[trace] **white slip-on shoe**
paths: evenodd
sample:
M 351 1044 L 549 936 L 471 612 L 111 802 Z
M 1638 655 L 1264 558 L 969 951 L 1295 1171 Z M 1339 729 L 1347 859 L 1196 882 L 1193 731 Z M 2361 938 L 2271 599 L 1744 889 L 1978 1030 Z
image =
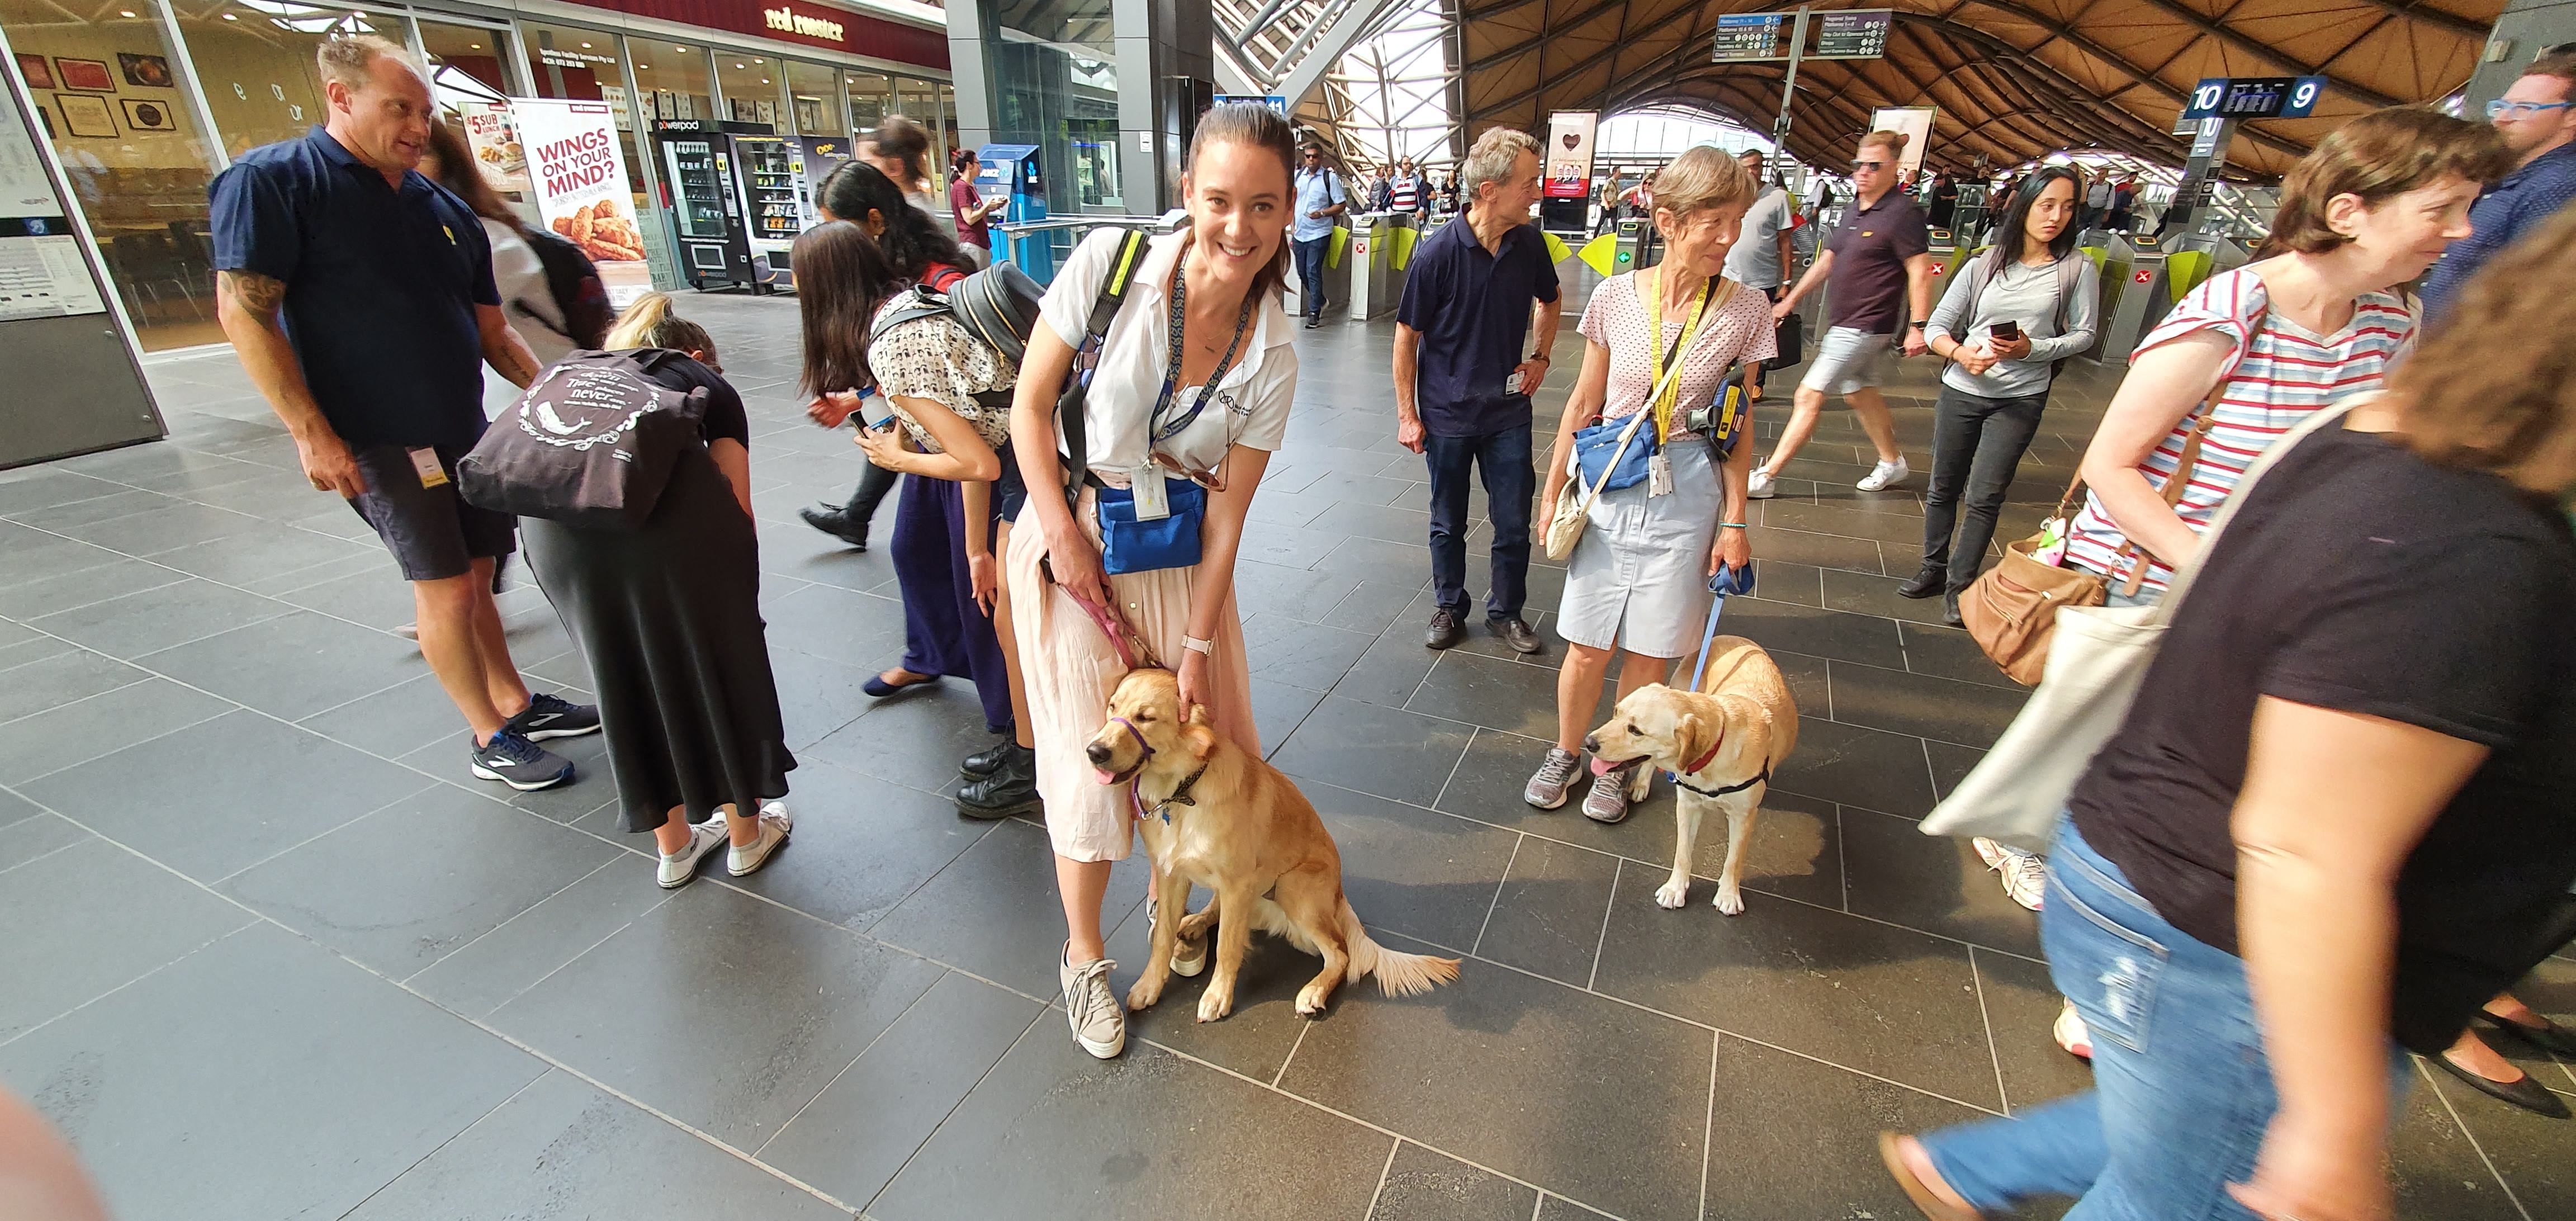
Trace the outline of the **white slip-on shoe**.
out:
M 734 877 L 744 877 L 762 868 L 778 848 L 784 845 L 792 829 L 792 822 L 782 801 L 770 801 L 762 806 L 758 818 L 759 836 L 751 845 L 728 847 L 727 872 Z
M 1886 461 L 1877 462 L 1869 475 L 1858 481 L 1855 486 L 1860 490 L 1874 492 L 1884 490 L 1904 481 L 1910 474 L 1910 466 L 1902 456 L 1892 462 Z
M 708 855 L 727 843 L 726 820 L 720 815 L 691 827 L 691 839 L 679 854 L 660 855 L 656 881 L 662 889 L 677 889 L 693 880 L 700 862 Z
M 1776 478 L 1765 468 L 1757 468 L 1748 475 L 1748 499 L 1766 499 L 1774 497 L 1776 493 Z

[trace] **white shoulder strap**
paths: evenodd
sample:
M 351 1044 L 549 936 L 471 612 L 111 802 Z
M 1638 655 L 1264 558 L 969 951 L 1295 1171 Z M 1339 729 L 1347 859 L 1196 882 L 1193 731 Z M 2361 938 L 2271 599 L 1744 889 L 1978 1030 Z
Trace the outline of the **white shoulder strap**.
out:
M 2236 483 L 2200 539 L 2190 558 L 2176 571 L 2154 611 L 2153 622 L 2168 622 L 2232 519 L 2259 481 L 2288 453 L 2312 434 L 2339 423 L 2352 407 L 2372 397 L 2366 394 L 2352 397 L 2312 413 L 2265 450 Z

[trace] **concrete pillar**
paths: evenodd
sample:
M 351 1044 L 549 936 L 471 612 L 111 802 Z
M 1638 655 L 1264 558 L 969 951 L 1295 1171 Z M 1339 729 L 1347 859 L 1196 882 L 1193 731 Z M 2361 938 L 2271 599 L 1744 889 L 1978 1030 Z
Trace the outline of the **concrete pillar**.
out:
M 2466 118 L 2483 120 L 2485 103 L 2501 96 L 2521 74 L 2522 68 L 2547 49 L 2576 42 L 2576 0 L 2511 0 L 2495 19 L 2489 43 L 2465 92 Z M 2494 52 L 2502 44 L 2500 57 Z

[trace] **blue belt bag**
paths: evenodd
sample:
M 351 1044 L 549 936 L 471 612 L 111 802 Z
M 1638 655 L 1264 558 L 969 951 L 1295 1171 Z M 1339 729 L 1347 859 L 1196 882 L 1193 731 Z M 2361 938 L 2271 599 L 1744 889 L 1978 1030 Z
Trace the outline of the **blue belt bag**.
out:
M 1197 565 L 1202 555 L 1201 524 L 1206 507 L 1206 491 L 1192 480 L 1166 477 L 1165 486 L 1169 515 L 1154 520 L 1138 520 L 1133 489 L 1102 487 L 1095 488 L 1095 507 L 1101 536 L 1103 571 L 1115 575 Z
M 1587 488 L 1598 482 L 1603 491 L 1622 490 L 1647 480 L 1650 456 L 1659 448 L 1649 436 L 1644 444 L 1636 444 L 1633 438 L 1623 447 L 1623 434 L 1629 433 L 1630 419 L 1621 419 L 1578 429 L 1573 438 L 1580 479 Z M 1607 482 L 1601 482 L 1605 468 L 1609 472 Z M 1645 431 L 1652 426 L 1648 422 L 1636 431 Z

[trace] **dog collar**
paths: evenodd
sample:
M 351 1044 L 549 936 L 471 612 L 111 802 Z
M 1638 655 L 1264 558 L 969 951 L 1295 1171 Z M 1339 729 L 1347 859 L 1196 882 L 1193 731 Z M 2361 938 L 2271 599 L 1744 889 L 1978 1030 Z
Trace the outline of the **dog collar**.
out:
M 1184 779 L 1171 795 L 1148 808 L 1142 799 L 1139 782 L 1132 779 L 1129 786 L 1134 816 L 1140 821 L 1148 817 L 1159 816 L 1168 826 L 1170 822 L 1169 808 L 1175 804 L 1195 807 L 1195 800 L 1190 795 L 1193 787 L 1207 769 L 1204 764 Z
M 1709 765 L 1723 746 L 1724 734 L 1721 726 L 1717 739 L 1708 749 L 1695 759 L 1689 761 L 1683 771 L 1673 774 L 1676 778 L 1680 775 L 1697 773 Z
M 1673 777 L 1674 783 L 1679 787 L 1707 796 L 1715 797 L 1736 793 L 1765 782 L 1771 777 L 1767 767 L 1754 777 L 1740 783 L 1718 788 L 1706 788 L 1688 783 L 1677 775 Z

